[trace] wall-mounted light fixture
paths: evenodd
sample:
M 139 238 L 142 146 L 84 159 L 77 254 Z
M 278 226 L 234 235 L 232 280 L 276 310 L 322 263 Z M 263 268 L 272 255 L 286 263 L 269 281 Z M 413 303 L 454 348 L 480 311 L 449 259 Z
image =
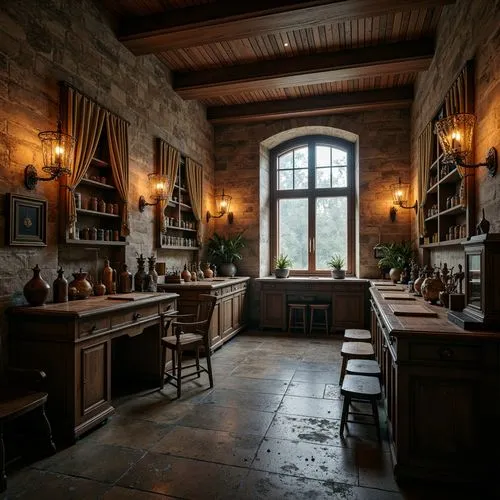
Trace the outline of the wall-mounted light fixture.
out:
M 435 131 L 438 136 L 444 156 L 444 161 L 458 165 L 464 168 L 476 168 L 484 165 L 488 170 L 489 176 L 492 177 L 496 174 L 497 166 L 497 153 L 495 148 L 490 148 L 487 154 L 486 161 L 481 163 L 473 164 L 467 164 L 466 161 L 472 150 L 472 146 L 473 136 L 476 119 L 474 114 L 463 113 L 459 114 L 454 114 L 440 120 L 435 124 Z
M 71 174 L 73 162 L 73 151 L 76 139 L 70 135 L 63 133 L 60 120 L 58 122 L 57 131 L 44 131 L 39 133 L 38 136 L 42 144 L 43 171 L 49 174 L 49 177 L 39 177 L 35 165 L 27 165 L 25 169 L 25 185 L 27 189 L 31 190 L 35 189 L 38 181 L 49 181 L 57 179 L 63 175 L 67 174 Z
M 167 176 L 162 174 L 157 174 L 153 173 L 148 175 L 149 195 L 150 199 L 157 200 L 153 203 L 147 203 L 145 197 L 141 195 L 139 199 L 139 208 L 140 212 L 144 212 L 146 206 L 154 206 L 163 201 L 168 199 L 169 186 L 170 184 Z
M 396 210 L 395 206 L 405 209 L 414 209 L 416 214 L 418 210 L 418 203 L 417 199 L 412 206 L 407 206 L 408 200 L 409 199 L 410 185 L 409 183 L 402 183 L 399 177 L 398 183 L 391 185 L 391 189 L 393 196 L 393 205 L 390 210 L 390 218 L 393 223 L 396 218 L 397 208 Z
M 229 211 L 230 209 L 230 205 L 232 197 L 224 193 L 224 189 L 222 189 L 222 193 L 215 196 L 216 214 L 212 214 L 208 210 L 206 214 L 206 220 L 208 224 L 210 218 L 219 218 L 227 214 L 229 224 L 233 224 L 233 213 Z

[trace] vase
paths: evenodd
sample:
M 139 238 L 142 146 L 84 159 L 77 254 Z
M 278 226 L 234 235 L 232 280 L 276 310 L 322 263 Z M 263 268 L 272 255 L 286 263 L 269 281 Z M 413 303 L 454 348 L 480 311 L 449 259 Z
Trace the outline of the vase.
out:
M 116 293 L 116 270 L 112 269 L 108 259 L 105 259 L 104 263 L 104 267 L 102 275 L 102 283 L 105 285 L 107 294 L 112 294 Z
M 146 278 L 145 263 L 145 259 L 142 254 L 137 257 L 138 270 L 134 276 L 134 290 L 138 292 L 146 291 Z
M 221 263 L 219 267 L 219 271 L 221 276 L 234 277 L 236 273 L 237 269 L 235 265 L 232 263 Z
M 424 299 L 432 304 L 436 304 L 439 299 L 439 293 L 445 290 L 444 284 L 442 282 L 439 278 L 431 277 L 427 277 L 423 282 L 421 288 L 421 292 Z
M 389 276 L 390 278 L 393 283 L 397 283 L 400 280 L 401 276 L 401 269 L 397 268 L 391 268 L 389 272 Z
M 413 285 L 414 291 L 416 295 L 420 296 L 421 294 L 421 286 L 425 279 L 423 276 L 419 276 L 415 281 Z
M 87 272 L 83 272 L 80 267 L 80 272 L 72 273 L 74 280 L 69 283 L 69 287 L 75 288 L 77 291 L 76 299 L 84 299 L 88 298 L 91 294 L 93 290 L 91 283 L 86 279 L 87 275 Z
M 127 264 L 122 264 L 122 270 L 119 275 L 118 284 L 118 293 L 130 293 L 132 290 L 132 274 L 128 270 Z
M 339 269 L 333 269 L 332 268 L 331 273 L 332 278 L 337 279 L 345 279 L 345 270 Z
M 106 286 L 102 283 L 99 281 L 94 285 L 93 290 L 95 296 L 101 296 L 105 295 L 106 291 Z
M 146 277 L 146 284 L 145 291 L 152 292 L 157 292 L 158 274 L 156 268 L 156 260 L 154 256 L 148 258 L 148 273 Z
M 23 289 L 24 296 L 30 305 L 35 306 L 39 306 L 44 304 L 47 299 L 50 290 L 50 286 L 40 275 L 40 269 L 38 263 L 33 269 L 33 276 L 25 285 Z
M 211 268 L 209 263 L 207 263 L 206 266 L 203 271 L 204 278 L 209 279 L 213 277 L 213 272 Z
M 290 270 L 286 268 L 276 268 L 274 271 L 275 277 L 278 278 L 286 278 L 289 276 Z
M 191 274 L 187 268 L 187 266 L 185 263 L 184 268 L 184 269 L 181 274 L 181 278 L 186 282 L 192 281 L 191 280 Z
M 68 302 L 68 281 L 65 279 L 62 267 L 58 271 L 58 276 L 53 283 L 53 302 L 57 303 Z

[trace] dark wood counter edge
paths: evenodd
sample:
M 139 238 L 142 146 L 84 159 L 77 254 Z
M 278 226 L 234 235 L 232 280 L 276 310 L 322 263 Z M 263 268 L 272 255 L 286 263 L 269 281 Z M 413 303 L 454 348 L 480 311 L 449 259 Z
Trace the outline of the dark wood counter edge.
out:
M 50 303 L 39 306 L 14 306 L 7 308 L 6 313 L 9 315 L 36 315 L 38 316 L 46 314 L 55 317 L 84 318 L 87 316 L 94 316 L 98 314 L 104 314 L 108 312 L 115 312 L 118 310 L 124 310 L 135 307 L 160 302 L 180 297 L 178 293 L 171 293 L 157 292 L 151 297 L 152 292 L 147 292 L 148 297 L 143 299 L 133 300 L 107 299 L 107 296 L 92 297 L 82 300 L 78 300 L 61 303 Z M 71 305 L 78 306 L 83 302 L 89 305 L 90 309 L 82 311 L 71 311 Z
M 368 283 L 371 281 L 369 279 L 359 278 L 352 278 L 336 279 L 328 277 L 299 277 L 277 278 L 271 276 L 267 277 L 255 278 L 255 282 L 263 282 L 292 283 L 326 283 L 330 284 L 332 283 L 343 284 L 347 283 L 352 284 Z
M 207 280 L 202 280 L 194 282 L 168 283 L 162 283 L 157 285 L 158 290 L 170 290 L 181 291 L 185 288 L 186 290 L 194 288 L 197 289 L 204 289 L 211 290 L 221 288 L 226 286 L 231 285 L 242 283 L 250 280 L 250 277 L 236 277 L 234 278 L 228 278 L 224 280 L 211 281 Z
M 399 318 L 389 308 L 389 304 L 399 303 L 398 301 L 384 300 L 379 290 L 375 287 L 370 287 L 370 294 L 381 315 L 388 330 L 388 334 L 397 337 L 413 336 L 417 334 L 421 337 L 437 338 L 445 340 L 451 339 L 455 340 L 475 338 L 473 339 L 495 340 L 500 342 L 500 331 L 480 331 L 464 330 L 450 322 L 447 318 L 448 309 L 440 306 L 432 305 L 426 302 L 420 297 L 416 297 L 416 303 L 424 305 L 433 311 L 437 313 L 437 317 L 433 318 L 426 317 L 416 318 L 424 324 L 430 319 L 439 320 L 438 331 L 434 325 L 432 331 L 424 329 L 412 328 L 402 324 Z

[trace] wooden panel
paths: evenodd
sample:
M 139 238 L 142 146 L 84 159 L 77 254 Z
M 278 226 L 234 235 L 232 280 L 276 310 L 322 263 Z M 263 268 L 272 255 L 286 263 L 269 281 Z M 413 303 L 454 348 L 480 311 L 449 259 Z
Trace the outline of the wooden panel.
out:
M 81 402 L 80 417 L 84 416 L 93 411 L 101 405 L 107 403 L 110 399 L 110 382 L 109 378 L 110 372 L 109 360 L 110 356 L 110 342 L 105 342 L 81 350 Z
M 109 316 L 107 317 L 94 318 L 89 320 L 79 322 L 78 327 L 78 333 L 79 337 L 83 337 L 89 335 L 97 334 L 109 329 L 110 325 L 110 321 Z
M 232 331 L 233 323 L 233 304 L 232 297 L 221 299 L 220 306 L 222 327 L 221 331 L 222 337 L 226 336 Z
M 148 306 L 138 307 L 132 310 L 121 313 L 116 313 L 111 316 L 111 327 L 114 328 L 121 327 L 132 324 L 136 322 L 141 321 L 146 318 L 151 317 L 158 315 L 158 305 L 150 305 Z
M 363 293 L 348 293 L 344 292 L 340 293 L 335 292 L 332 299 L 333 315 L 333 323 L 332 328 L 336 329 L 357 328 L 364 328 L 365 324 L 364 319 L 365 312 L 364 295 Z
M 261 301 L 260 305 L 261 309 L 261 327 L 286 329 L 285 294 L 281 291 L 263 291 L 261 294 Z
M 389 304 L 389 307 L 396 316 L 412 316 L 433 317 L 437 317 L 437 313 L 423 305 L 417 304 L 416 305 L 410 304 Z

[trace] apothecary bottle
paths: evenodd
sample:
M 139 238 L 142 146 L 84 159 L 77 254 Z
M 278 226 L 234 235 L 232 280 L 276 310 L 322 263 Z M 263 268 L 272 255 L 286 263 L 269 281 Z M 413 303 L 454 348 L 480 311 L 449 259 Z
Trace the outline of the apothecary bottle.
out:
M 57 303 L 68 302 L 68 281 L 65 279 L 63 270 L 61 266 L 57 272 L 58 276 L 53 283 L 53 302 Z

